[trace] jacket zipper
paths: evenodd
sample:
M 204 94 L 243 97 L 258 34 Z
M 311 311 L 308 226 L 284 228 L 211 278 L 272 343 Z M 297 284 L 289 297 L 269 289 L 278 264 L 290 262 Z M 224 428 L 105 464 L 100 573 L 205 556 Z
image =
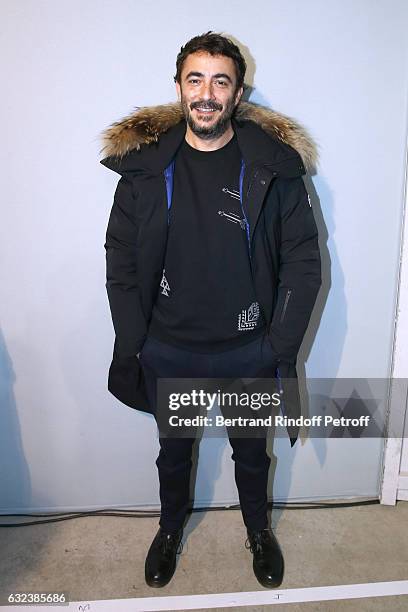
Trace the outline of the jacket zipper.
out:
M 243 199 L 243 185 L 245 169 L 245 164 L 243 159 L 241 159 L 241 166 L 239 180 L 239 193 L 240 197 L 239 197 L 241 209 L 245 226 L 247 237 L 248 251 L 250 263 L 251 275 L 253 278 L 252 261 L 252 256 L 250 238 L 250 227 L 248 219 L 245 212 Z M 248 187 L 247 196 L 249 192 L 249 188 Z
M 280 323 L 282 323 L 283 322 L 286 311 L 290 296 L 292 291 L 291 290 L 287 290 L 285 299 L 282 311 L 280 318 Z

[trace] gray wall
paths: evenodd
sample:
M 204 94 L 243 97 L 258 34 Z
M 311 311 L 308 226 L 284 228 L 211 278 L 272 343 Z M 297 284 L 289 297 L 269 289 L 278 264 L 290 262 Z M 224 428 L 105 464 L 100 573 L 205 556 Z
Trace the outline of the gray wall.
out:
M 181 45 L 193 35 L 212 29 L 233 36 L 247 53 L 252 99 L 301 120 L 320 144 L 321 166 L 309 186 L 314 192 L 313 204 L 321 231 L 325 282 L 302 352 L 309 377 L 387 377 L 390 365 L 402 200 L 407 108 L 407 49 L 408 3 L 364 0 L 264 1 L 207 2 L 199 7 L 185 1 L 133 2 L 66 1 L 2 2 L 2 98 L 2 221 L 0 227 L 1 279 L 0 296 L 0 511 L 81 509 L 125 505 L 155 505 L 159 501 L 155 460 L 159 446 L 153 419 L 122 405 L 106 391 L 106 378 L 112 350 L 113 332 L 105 289 L 104 237 L 117 177 L 99 164 L 99 131 L 137 106 L 176 100 L 173 80 L 175 57 Z M 277 462 L 273 487 L 274 499 L 288 499 L 377 495 L 382 451 L 382 441 L 310 440 L 291 449 L 287 438 L 276 439 L 272 452 Z M 202 440 L 196 490 L 196 504 L 237 502 L 230 445 L 225 439 Z

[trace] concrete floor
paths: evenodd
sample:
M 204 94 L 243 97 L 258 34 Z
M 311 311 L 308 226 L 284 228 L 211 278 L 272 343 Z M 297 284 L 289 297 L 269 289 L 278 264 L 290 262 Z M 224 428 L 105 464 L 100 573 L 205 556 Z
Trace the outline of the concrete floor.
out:
M 239 510 L 217 511 L 193 513 L 184 531 L 184 549 L 178 560 L 176 572 L 171 582 L 163 589 L 151 589 L 144 583 L 144 562 L 146 553 L 158 527 L 158 518 L 88 517 L 44 525 L 0 529 L 0 603 L 5 606 L 9 592 L 67 592 L 71 601 L 83 601 L 176 595 L 264 590 L 255 579 L 252 569 L 252 555 L 244 546 L 246 534 Z M 290 588 L 402 580 L 408 580 L 408 502 L 399 502 L 396 507 L 375 505 L 341 509 L 273 510 L 273 527 L 283 550 L 285 561 L 285 576 L 281 589 Z M 314 603 L 277 605 L 286 612 L 305 611 L 408 611 L 408 596 L 399 596 Z M 253 606 L 226 609 L 255 611 L 277 609 L 270 606 L 257 606 L 254 599 Z

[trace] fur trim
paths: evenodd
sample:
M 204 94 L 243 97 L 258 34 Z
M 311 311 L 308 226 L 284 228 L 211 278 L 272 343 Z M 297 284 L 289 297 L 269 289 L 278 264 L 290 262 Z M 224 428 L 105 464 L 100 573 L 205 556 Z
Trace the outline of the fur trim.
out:
M 101 133 L 103 147 L 100 152 L 106 157 L 111 156 L 122 157 L 134 149 L 139 150 L 142 144 L 150 144 L 158 141 L 160 135 L 184 118 L 180 102 L 161 105 L 136 108 L 133 112 L 122 119 L 112 124 Z M 234 117 L 238 120 L 250 120 L 256 123 L 273 138 L 280 140 L 294 148 L 300 155 L 307 170 L 314 170 L 318 160 L 317 146 L 303 126 L 293 119 L 266 107 L 249 102 L 241 101 L 237 106 Z

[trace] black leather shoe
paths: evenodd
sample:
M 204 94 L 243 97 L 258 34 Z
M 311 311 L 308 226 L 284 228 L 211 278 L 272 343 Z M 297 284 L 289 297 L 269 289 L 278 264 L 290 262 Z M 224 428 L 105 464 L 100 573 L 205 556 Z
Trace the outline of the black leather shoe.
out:
M 282 583 L 284 570 L 284 562 L 282 553 L 278 542 L 271 529 L 269 528 L 258 531 L 251 532 L 247 530 L 248 537 L 245 543 L 245 547 L 250 550 L 253 555 L 253 567 L 254 573 L 259 583 L 266 588 L 273 588 L 277 587 Z
M 176 568 L 176 554 L 181 552 L 183 546 L 181 542 L 183 534 L 183 529 L 181 529 L 175 534 L 167 533 L 160 527 L 149 549 L 145 563 L 145 579 L 147 584 L 152 587 L 163 587 L 171 580 Z

